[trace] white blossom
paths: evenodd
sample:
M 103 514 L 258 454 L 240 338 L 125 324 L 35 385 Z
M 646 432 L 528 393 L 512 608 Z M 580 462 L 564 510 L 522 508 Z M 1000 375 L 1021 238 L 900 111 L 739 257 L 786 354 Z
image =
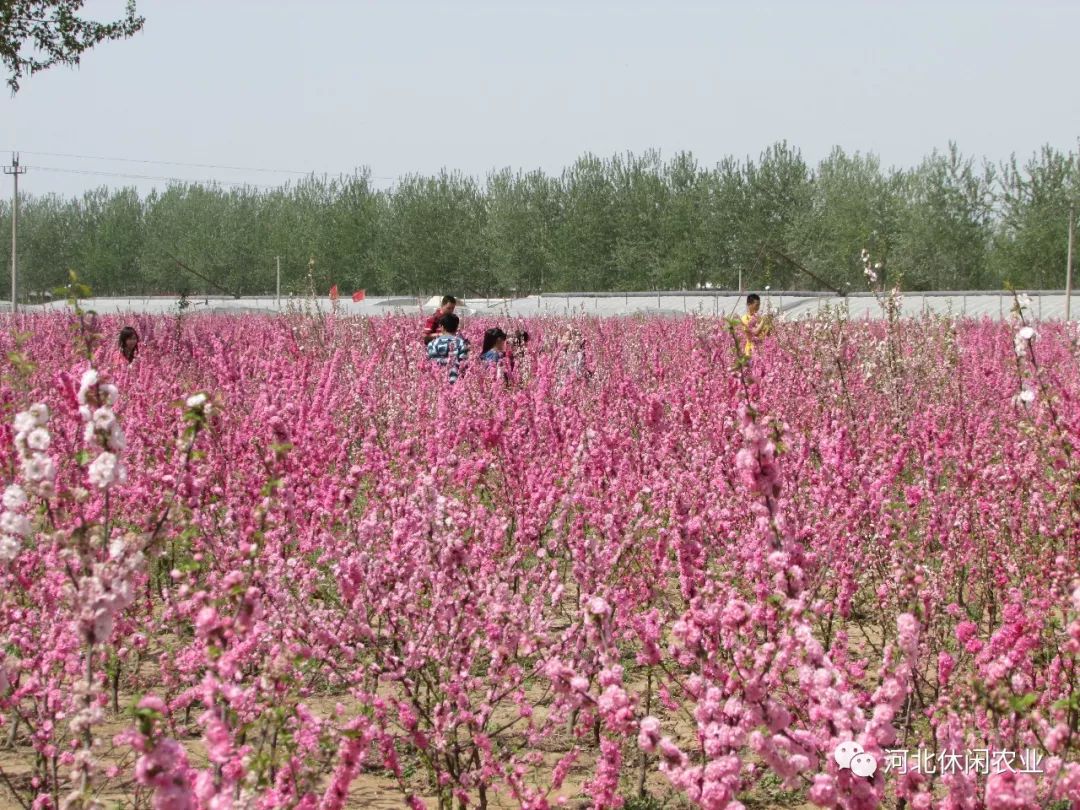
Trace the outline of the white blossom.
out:
M 48 421 L 50 417 L 50 413 L 46 404 L 42 403 L 37 403 L 30 406 L 28 410 L 29 412 L 34 418 L 38 426 L 44 426 Z
M 1024 407 L 1028 407 L 1036 398 L 1036 394 L 1033 390 L 1025 388 L 1013 397 L 1012 401 L 1015 406 Z
M 202 407 L 207 402 L 207 398 L 206 394 L 200 392 L 188 397 L 186 401 L 186 406 L 191 409 Z
M 107 438 L 106 443 L 107 449 L 113 452 L 122 452 L 126 447 L 126 438 L 124 433 L 118 424 L 114 424 Z
M 80 388 L 78 394 L 78 399 L 79 403 L 85 405 L 87 402 L 87 394 L 89 389 L 97 385 L 99 377 L 97 371 L 90 367 L 83 374 L 80 383 Z
M 18 540 L 14 537 L 6 535 L 0 535 L 0 562 L 9 562 L 15 558 L 18 554 L 20 547 Z
M 29 432 L 26 438 L 26 444 L 32 451 L 43 452 L 47 450 L 51 441 L 51 437 L 47 430 L 37 427 Z
M 125 476 L 124 469 L 115 454 L 106 451 L 101 453 L 90 465 L 88 469 L 88 477 L 91 484 L 99 489 L 107 489 L 115 483 L 124 481 Z
M 92 422 L 96 430 L 107 432 L 111 430 L 116 421 L 114 412 L 108 407 L 103 406 L 96 409 L 92 415 Z
M 24 411 L 16 414 L 14 421 L 14 428 L 16 433 L 21 434 L 27 434 L 37 426 L 37 422 L 32 413 L 28 411 Z
M 10 512 L 0 513 L 0 532 L 10 535 L 22 536 L 26 536 L 30 534 L 31 528 L 29 520 L 25 516 Z
M 1022 340 L 1028 341 L 1036 337 L 1036 331 L 1030 326 L 1023 326 L 1018 332 L 1018 337 Z
M 17 485 L 12 484 L 5 489 L 3 494 L 2 503 L 5 508 L 11 510 L 17 510 L 22 508 L 27 502 L 26 494 L 22 488 Z
M 29 481 L 35 483 L 50 482 L 54 480 L 55 476 L 55 464 L 50 457 L 43 455 L 35 455 L 22 460 L 22 474 Z

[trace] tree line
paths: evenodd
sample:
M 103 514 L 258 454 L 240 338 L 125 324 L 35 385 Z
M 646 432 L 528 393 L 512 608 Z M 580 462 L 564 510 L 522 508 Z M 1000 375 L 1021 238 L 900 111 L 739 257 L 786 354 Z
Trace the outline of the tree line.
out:
M 31 296 L 65 284 L 71 269 L 98 295 L 268 294 L 275 288 L 275 257 L 281 257 L 282 294 L 364 289 L 370 294 L 524 295 L 537 292 L 667 290 L 746 287 L 797 290 L 862 290 L 866 285 L 859 253 L 868 248 L 887 286 L 900 279 L 907 290 L 1063 287 L 1069 205 L 1080 188 L 1077 154 L 1046 147 L 1028 159 L 994 164 L 964 156 L 954 144 L 908 169 L 884 168 L 876 155 L 836 150 L 812 167 L 794 146 L 778 142 L 755 159 L 728 158 L 708 168 L 687 152 L 665 159 L 656 151 L 603 158 L 586 154 L 559 175 L 503 169 L 481 180 L 455 172 L 405 176 L 391 190 L 374 189 L 369 170 L 335 178 L 312 177 L 271 189 L 178 183 L 140 197 L 134 188 L 98 188 L 74 199 L 51 195 L 21 197 L 19 243 L 20 293 Z M 0 205 L 0 294 L 10 295 L 10 200 Z

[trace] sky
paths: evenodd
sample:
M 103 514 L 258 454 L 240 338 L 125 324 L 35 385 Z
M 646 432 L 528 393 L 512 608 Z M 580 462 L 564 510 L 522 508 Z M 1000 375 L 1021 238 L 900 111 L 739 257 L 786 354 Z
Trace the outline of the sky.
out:
M 367 165 L 381 188 L 405 174 L 456 170 L 480 177 L 502 167 L 558 173 L 586 151 L 602 156 L 657 149 L 666 157 L 687 149 L 703 164 L 758 155 L 773 142 L 788 140 L 813 164 L 835 147 L 877 154 L 886 165 L 909 167 L 954 140 L 964 153 L 996 162 L 1015 154 L 1024 159 L 1044 144 L 1075 151 L 1080 133 L 1080 94 L 1075 93 L 1075 31 L 1080 29 L 1080 4 L 1073 0 L 840 2 L 836 0 L 755 0 L 703 2 L 577 2 L 366 0 L 138 0 L 146 29 L 130 40 L 100 44 L 74 69 L 58 67 L 24 80 L 17 96 L 0 91 L 0 163 L 16 148 L 30 171 L 20 179 L 20 191 L 72 195 L 102 185 L 165 186 L 165 178 L 272 186 L 311 173 L 337 175 Z M 120 15 L 124 0 L 88 0 L 84 13 L 97 19 Z

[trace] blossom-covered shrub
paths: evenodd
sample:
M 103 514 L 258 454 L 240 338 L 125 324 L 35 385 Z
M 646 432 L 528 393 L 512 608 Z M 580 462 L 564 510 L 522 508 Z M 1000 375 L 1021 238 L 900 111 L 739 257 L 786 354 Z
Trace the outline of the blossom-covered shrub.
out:
M 333 316 L 137 318 L 141 353 L 129 366 L 106 351 L 81 353 L 65 318 L 24 314 L 10 320 L 30 341 L 0 331 L 0 351 L 21 353 L 0 387 L 0 716 L 10 751 L 0 764 L 3 801 L 28 807 L 301 808 L 363 806 L 356 785 L 398 796 L 404 806 L 545 808 L 577 795 L 608 808 L 640 795 L 679 796 L 703 808 L 741 808 L 777 790 L 820 807 L 1029 808 L 1079 806 L 1080 500 L 1080 369 L 1075 331 L 1056 323 L 1029 323 L 1021 300 L 1014 323 L 891 319 L 852 324 L 837 316 L 783 325 L 742 359 L 726 325 L 709 319 L 530 321 L 529 356 L 506 381 L 467 367 L 454 387 L 425 360 L 409 318 L 350 319 Z M 860 777 L 832 756 L 846 742 L 873 759 L 872 775 Z M 940 767 L 983 752 L 1015 753 L 1012 767 Z M 900 751 L 938 763 L 934 771 L 894 768 Z M 490 324 L 466 321 L 466 338 Z

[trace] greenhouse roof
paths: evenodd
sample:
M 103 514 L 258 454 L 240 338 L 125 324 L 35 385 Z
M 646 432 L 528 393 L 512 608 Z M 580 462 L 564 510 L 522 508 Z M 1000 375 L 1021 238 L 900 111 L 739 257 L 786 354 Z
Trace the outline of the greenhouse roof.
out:
M 567 293 L 536 295 L 511 299 L 461 299 L 457 311 L 462 315 L 516 318 L 567 316 L 701 315 L 719 317 L 743 313 L 745 295 L 728 292 L 697 292 L 625 293 Z M 1013 305 L 1013 295 L 1005 292 L 906 292 L 901 299 L 901 315 L 908 317 L 930 314 L 999 319 L 1007 318 Z M 800 292 L 761 292 L 763 309 L 791 321 L 818 315 L 828 308 L 845 310 L 849 319 L 871 319 L 883 317 L 882 301 L 868 293 L 841 296 Z M 313 299 L 261 297 L 189 296 L 186 313 L 247 314 L 268 314 L 293 311 L 333 311 L 335 304 L 328 297 Z M 336 303 L 338 314 L 374 316 L 391 313 L 424 315 L 434 310 L 437 298 L 369 297 L 360 302 L 340 298 Z M 105 297 L 84 300 L 81 305 L 100 314 L 176 314 L 179 310 L 177 297 Z M 1061 291 L 1031 291 L 1029 313 L 1035 320 L 1064 318 L 1065 294 Z M 23 307 L 28 312 L 62 310 L 71 306 L 64 300 Z M 10 305 L 0 301 L 0 311 L 9 311 Z M 1076 313 L 1080 317 L 1080 301 Z

